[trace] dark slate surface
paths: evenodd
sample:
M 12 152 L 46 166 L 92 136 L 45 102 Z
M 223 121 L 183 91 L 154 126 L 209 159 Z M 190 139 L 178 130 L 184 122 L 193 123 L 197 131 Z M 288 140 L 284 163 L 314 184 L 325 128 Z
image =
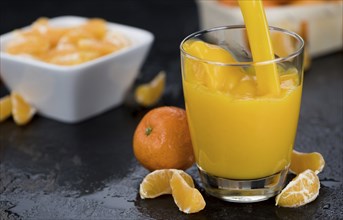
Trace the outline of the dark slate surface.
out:
M 342 116 L 343 88 L 343 53 L 340 52 L 313 60 L 312 67 L 305 75 L 301 113 L 296 142 L 296 148 L 301 151 L 317 151 L 322 153 L 326 161 L 326 167 L 320 175 L 321 187 L 319 196 L 315 201 L 301 208 L 292 209 L 275 207 L 273 199 L 255 204 L 239 204 L 223 202 L 207 195 L 201 190 L 207 203 L 205 210 L 196 214 L 188 215 L 179 212 L 170 195 L 151 200 L 140 200 L 138 193 L 139 184 L 148 172 L 137 163 L 132 153 L 132 137 L 135 128 L 147 110 L 133 105 L 129 102 L 102 115 L 78 124 L 71 125 L 61 123 L 38 116 L 29 124 L 23 127 L 17 127 L 11 119 L 0 125 L 0 219 L 175 219 L 334 219 L 343 219 L 343 213 L 343 122 Z M 16 8 L 17 1 L 4 0 L 1 4 L 1 20 L 0 27 L 2 33 L 29 23 L 39 15 L 54 16 L 65 14 L 73 14 L 91 17 L 100 16 L 108 20 L 132 25 L 150 30 L 156 35 L 156 41 L 136 83 L 137 84 L 150 80 L 160 69 L 167 70 L 167 86 L 163 99 L 158 105 L 173 105 L 183 107 L 178 45 L 183 37 L 198 29 L 196 8 L 192 1 L 111 1 L 100 0 L 95 2 L 87 1 L 84 7 L 78 7 L 84 1 L 74 1 L 65 8 L 62 1 L 41 1 L 24 3 L 28 8 L 32 4 L 38 8 L 26 11 L 24 7 Z M 196 169 L 193 167 L 187 171 L 200 184 Z M 6 87 L 0 85 L 0 96 L 7 94 Z M 18 17 L 19 13 L 26 15 Z M 196 185 L 200 190 L 202 185 Z

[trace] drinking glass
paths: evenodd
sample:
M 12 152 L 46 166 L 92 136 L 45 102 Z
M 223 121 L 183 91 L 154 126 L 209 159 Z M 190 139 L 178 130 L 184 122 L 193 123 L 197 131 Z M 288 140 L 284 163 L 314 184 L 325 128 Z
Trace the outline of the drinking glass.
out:
M 304 42 L 300 36 L 290 31 L 270 26 L 271 41 L 274 49 L 275 59 L 261 62 L 254 62 L 251 55 L 245 26 L 224 26 L 197 32 L 190 35 L 183 40 L 180 46 L 181 53 L 182 79 L 186 110 L 196 162 L 203 186 L 207 193 L 224 200 L 234 202 L 255 202 L 265 200 L 279 193 L 283 186 L 290 162 L 297 128 L 301 99 L 303 80 L 303 68 Z M 261 82 L 268 78 L 267 74 L 275 74 L 280 91 L 276 94 L 267 91 L 261 87 Z M 274 72 L 266 71 L 270 66 L 274 67 Z

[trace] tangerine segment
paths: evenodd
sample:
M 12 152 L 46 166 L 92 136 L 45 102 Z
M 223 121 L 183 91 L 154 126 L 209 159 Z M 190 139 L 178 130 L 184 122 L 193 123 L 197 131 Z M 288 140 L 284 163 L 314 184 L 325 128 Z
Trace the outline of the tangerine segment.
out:
M 161 97 L 165 88 L 166 74 L 163 70 L 157 74 L 157 75 L 150 83 L 144 84 L 141 85 L 136 88 L 135 92 L 135 96 L 136 102 L 142 105 L 147 107 L 156 104 Z
M 55 47 L 61 37 L 68 31 L 69 31 L 69 28 L 54 27 L 50 27 L 48 18 L 42 17 L 38 19 L 32 24 L 32 28 L 24 31 L 22 33 L 23 36 L 31 35 L 38 36 L 42 36 L 49 41 L 50 45 L 50 47 Z
M 95 19 L 90 19 L 88 22 L 81 26 L 81 28 L 85 30 L 87 32 L 92 34 L 94 38 L 100 39 L 104 38 L 107 32 L 107 25 L 105 20 L 98 18 L 93 18 Z
M 213 44 L 208 43 L 198 40 L 191 40 L 186 42 L 185 42 L 183 46 L 184 50 L 191 55 L 199 58 L 202 59 L 215 62 L 228 63 L 237 63 L 237 62 L 233 56 L 228 51 L 221 47 Z
M 161 195 L 167 194 L 171 194 L 170 180 L 175 172 L 176 173 L 177 173 L 181 175 L 181 176 L 190 186 L 194 187 L 194 185 L 192 177 L 183 171 L 182 170 L 172 169 L 163 169 L 159 170 L 156 170 L 145 177 L 140 185 L 140 196 L 142 199 L 151 198 L 155 198 Z
M 205 208 L 206 203 L 203 197 L 199 191 L 195 188 L 188 184 L 185 180 L 178 172 L 174 173 L 170 181 L 170 185 L 172 190 L 172 194 L 174 201 L 179 208 L 179 210 L 183 212 L 188 214 L 198 212 Z
M 0 99 L 0 122 L 4 121 L 6 119 L 11 116 L 12 112 L 12 105 L 10 96 L 8 96 L 10 95 L 6 96 Z
M 320 186 L 320 182 L 318 177 L 315 172 L 309 169 L 301 173 L 290 182 L 281 192 L 276 198 L 276 205 L 284 207 L 298 207 L 309 203 L 315 200 L 319 193 Z
M 325 165 L 325 161 L 323 157 L 320 153 L 316 152 L 308 153 L 304 153 L 293 150 L 292 155 L 290 168 L 290 172 L 297 174 L 301 173 L 306 170 L 309 169 L 313 171 L 317 174 L 321 172 L 323 169 Z
M 208 61 L 223 63 L 227 64 L 232 63 L 238 63 L 230 52 L 223 48 L 219 46 L 198 40 L 191 40 L 183 43 L 183 48 L 189 55 L 193 56 L 193 58 L 186 56 L 185 59 L 185 66 L 186 80 L 192 82 L 198 83 L 203 85 L 209 88 L 222 92 L 227 92 L 233 88 L 244 75 L 243 71 L 238 67 L 221 65 L 219 64 L 215 65 L 207 62 Z
M 17 125 L 24 125 L 28 123 L 32 118 L 36 112 L 36 109 L 32 107 L 18 94 L 14 92 L 11 94 L 12 108 L 12 112 L 14 120 Z
M 38 35 L 28 34 L 24 36 L 17 33 L 15 38 L 6 45 L 6 51 L 11 54 L 18 55 L 23 54 L 27 54 L 33 56 L 40 56 L 48 51 L 50 47 L 50 45 L 47 39 L 42 36 Z

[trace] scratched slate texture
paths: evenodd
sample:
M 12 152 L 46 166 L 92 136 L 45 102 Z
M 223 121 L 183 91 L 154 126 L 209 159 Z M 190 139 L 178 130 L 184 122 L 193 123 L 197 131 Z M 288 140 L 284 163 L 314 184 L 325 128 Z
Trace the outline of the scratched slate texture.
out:
M 132 153 L 132 138 L 135 128 L 144 114 L 148 111 L 133 104 L 130 95 L 124 104 L 99 116 L 78 124 L 65 124 L 37 116 L 25 127 L 17 127 L 12 120 L 8 120 L 0 125 L 0 219 L 174 219 L 343 219 L 343 119 L 342 115 L 343 89 L 343 52 L 336 53 L 322 57 L 313 60 L 311 68 L 305 75 L 302 104 L 295 149 L 308 152 L 317 151 L 322 153 L 326 161 L 325 170 L 319 174 L 321 185 L 319 197 L 313 202 L 305 206 L 294 209 L 274 207 L 274 199 L 252 204 L 238 204 L 224 202 L 209 196 L 202 189 L 195 166 L 186 171 L 193 176 L 207 203 L 206 209 L 196 214 L 188 215 L 179 212 L 173 201 L 171 196 L 164 196 L 151 200 L 141 200 L 138 193 L 139 184 L 148 172 L 137 163 Z M 16 1 L 5 1 L 3 3 L 9 10 L 5 14 L 1 13 L 1 18 L 17 19 L 8 24 L 0 23 L 1 33 L 28 24 L 39 15 L 54 16 L 63 14 L 75 14 L 89 17 L 102 15 L 108 20 L 132 25 L 150 30 L 155 34 L 156 41 L 134 85 L 149 81 L 161 68 L 167 72 L 167 86 L 162 99 L 157 105 L 171 105 L 184 107 L 182 91 L 178 46 L 182 38 L 198 29 L 197 12 L 193 1 L 144 1 L 100 1 L 104 6 L 100 9 L 95 9 L 95 4 L 87 2 L 86 7 L 80 9 L 74 0 L 70 7 L 64 9 L 56 0 L 49 3 L 38 2 L 44 6 L 34 12 L 27 12 L 27 17 L 14 18 L 13 12 L 20 13 L 14 7 Z M 0 87 L 0 96 L 7 94 L 7 90 L 3 84 Z M 112 14 L 110 8 L 118 7 L 124 9 Z M 137 16 L 128 18 L 125 13 Z M 56 6 L 63 12 L 56 12 Z M 289 175 L 288 180 L 295 176 Z

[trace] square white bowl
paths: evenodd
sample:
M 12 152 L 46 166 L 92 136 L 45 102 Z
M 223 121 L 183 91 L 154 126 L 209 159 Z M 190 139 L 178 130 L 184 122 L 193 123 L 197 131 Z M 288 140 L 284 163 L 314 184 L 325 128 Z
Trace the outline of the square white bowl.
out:
M 68 123 L 76 123 L 94 116 L 121 104 L 127 91 L 134 81 L 154 39 L 153 35 L 149 32 L 141 29 L 119 24 L 107 22 L 109 30 L 114 30 L 119 32 L 129 38 L 131 45 L 118 51 L 102 57 L 74 66 L 60 66 L 25 57 L 8 54 L 4 50 L 6 43 L 10 41 L 13 37 L 13 32 L 8 33 L 0 36 L 1 54 L 0 52 L 1 65 L 0 74 L 5 84 L 11 91 L 15 91 L 22 95 L 28 102 L 38 110 L 38 113 L 49 118 Z M 81 24 L 85 22 L 87 18 L 72 16 L 63 16 L 50 19 L 49 22 L 52 26 L 58 26 L 67 27 Z

